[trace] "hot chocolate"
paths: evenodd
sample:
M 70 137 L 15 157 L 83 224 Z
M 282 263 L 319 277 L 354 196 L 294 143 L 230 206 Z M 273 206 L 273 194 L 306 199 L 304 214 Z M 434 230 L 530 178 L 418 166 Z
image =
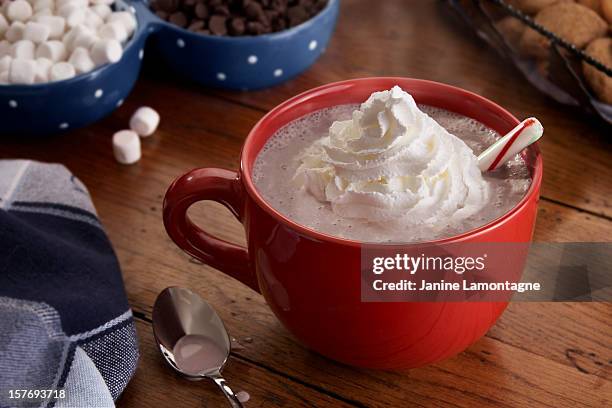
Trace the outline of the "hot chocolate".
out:
M 475 157 L 501 135 L 474 120 L 439 108 L 417 105 L 409 94 L 396 87 L 389 91 L 377 92 L 361 105 L 340 105 L 315 112 L 292 122 L 277 131 L 267 142 L 259 154 L 253 168 L 253 180 L 257 189 L 271 206 L 291 220 L 322 233 L 342 238 L 365 242 L 392 242 L 403 243 L 425 241 L 454 236 L 486 224 L 507 212 L 521 200 L 531 183 L 529 170 L 519 155 L 496 171 L 480 174 Z

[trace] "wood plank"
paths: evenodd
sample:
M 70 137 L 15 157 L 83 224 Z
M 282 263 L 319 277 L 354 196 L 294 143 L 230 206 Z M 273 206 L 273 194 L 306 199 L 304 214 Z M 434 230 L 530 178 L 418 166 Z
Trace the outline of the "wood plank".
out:
M 220 390 L 209 380 L 189 381 L 174 373 L 162 358 L 157 349 L 150 324 L 136 318 L 136 325 L 139 336 L 141 359 L 135 376 L 117 403 L 117 407 L 134 407 L 138 406 L 155 407 L 177 406 L 186 407 L 223 407 L 228 405 Z M 259 407 L 332 406 L 337 407 L 350 407 L 354 405 L 338 400 L 264 369 L 238 358 L 230 358 L 223 373 L 229 385 L 236 392 L 242 390 L 248 392 L 250 399 L 245 405 L 250 408 Z

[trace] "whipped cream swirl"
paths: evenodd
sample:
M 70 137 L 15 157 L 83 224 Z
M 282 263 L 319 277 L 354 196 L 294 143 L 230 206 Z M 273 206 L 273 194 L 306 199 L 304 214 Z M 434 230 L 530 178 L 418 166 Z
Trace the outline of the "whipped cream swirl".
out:
M 298 156 L 300 163 L 293 180 L 320 201 L 330 203 L 333 211 L 340 217 L 364 219 L 373 222 L 393 220 L 401 225 L 418 224 L 438 225 L 442 228 L 460 221 L 478 212 L 488 202 L 489 188 L 477 165 L 477 158 L 464 142 L 450 133 L 429 116 L 420 110 L 411 95 L 396 86 L 392 90 L 373 93 L 352 115 L 351 120 L 333 122 L 328 135 L 316 141 Z

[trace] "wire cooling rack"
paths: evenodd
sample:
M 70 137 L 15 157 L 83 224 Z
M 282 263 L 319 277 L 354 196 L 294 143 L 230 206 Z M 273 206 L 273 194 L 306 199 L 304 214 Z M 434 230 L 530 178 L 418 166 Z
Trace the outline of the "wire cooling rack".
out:
M 607 75 L 612 76 L 612 69 L 585 53 L 574 45 L 566 41 L 538 24 L 530 17 L 503 0 L 443 0 L 447 5 L 485 41 L 501 55 L 512 62 L 528 81 L 539 90 L 562 104 L 573 106 L 581 110 L 597 116 L 612 126 L 612 105 L 606 104 L 598 100 L 584 80 L 581 67 L 582 62 L 589 64 Z M 516 48 L 516 44 L 511 44 L 507 38 L 498 29 L 495 23 L 506 16 L 512 16 L 526 26 L 531 28 L 550 40 L 550 50 L 547 74 L 538 69 L 538 61 L 520 54 Z

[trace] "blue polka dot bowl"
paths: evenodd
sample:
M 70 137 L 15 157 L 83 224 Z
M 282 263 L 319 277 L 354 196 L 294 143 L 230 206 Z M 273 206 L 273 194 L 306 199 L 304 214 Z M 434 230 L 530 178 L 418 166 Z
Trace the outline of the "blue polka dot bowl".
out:
M 191 79 L 206 86 L 239 90 L 251 90 L 269 87 L 283 82 L 301 73 L 313 64 L 324 51 L 333 32 L 339 11 L 339 0 L 329 0 L 325 8 L 312 18 L 301 24 L 283 31 L 256 36 L 226 37 L 194 33 L 161 20 L 162 27 L 154 38 L 154 48 L 157 53 L 177 74 Z
M 128 10 L 135 14 L 137 21 L 137 29 L 129 41 L 125 44 L 122 58 L 116 63 L 104 65 L 90 72 L 66 80 L 30 85 L 0 85 L 0 133 L 4 134 L 47 135 L 85 126 L 102 118 L 120 106 L 133 87 L 140 71 L 145 41 L 150 34 L 160 27 L 154 23 L 145 6 L 136 3 L 132 5 L 119 1 L 115 8 L 122 10 Z

